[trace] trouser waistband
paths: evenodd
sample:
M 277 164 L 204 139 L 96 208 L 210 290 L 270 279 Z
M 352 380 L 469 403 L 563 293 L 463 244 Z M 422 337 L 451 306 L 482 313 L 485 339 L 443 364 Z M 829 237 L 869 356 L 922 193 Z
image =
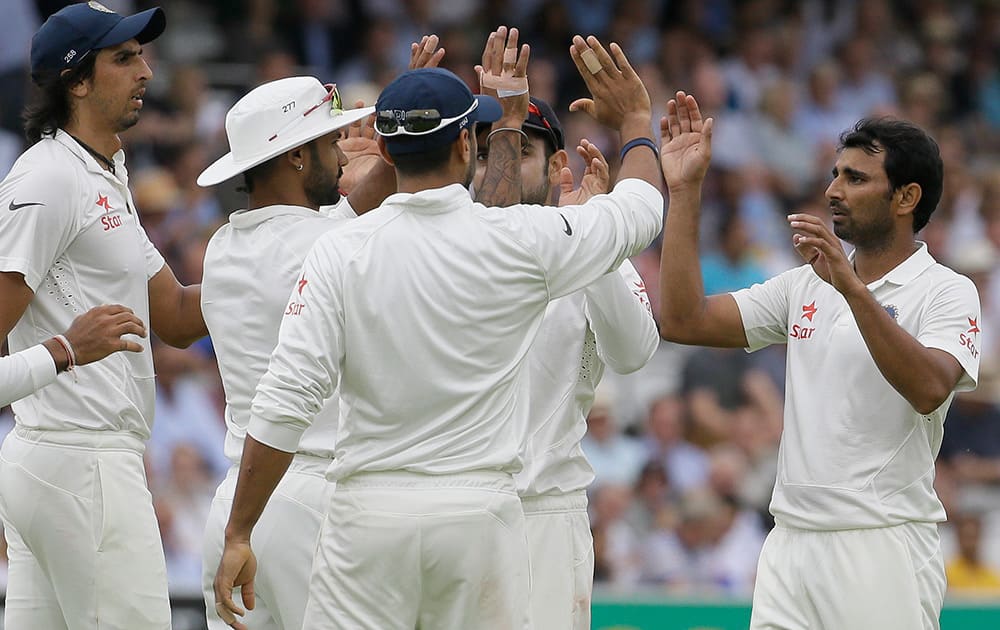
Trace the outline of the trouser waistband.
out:
M 526 514 L 532 513 L 578 511 L 586 511 L 589 506 L 585 489 L 569 493 L 557 495 L 545 495 L 521 497 L 523 509 Z
M 63 431 L 32 429 L 16 425 L 13 431 L 17 438 L 27 442 L 37 443 L 89 450 L 126 450 L 135 452 L 141 455 L 145 452 L 145 443 L 137 435 L 128 432 L 75 430 Z
M 463 487 L 500 490 L 516 493 L 516 488 L 512 474 L 499 471 L 485 470 L 479 470 L 452 474 L 430 474 L 401 471 L 385 471 L 356 473 L 337 481 L 338 490 L 373 488 L 436 488 Z

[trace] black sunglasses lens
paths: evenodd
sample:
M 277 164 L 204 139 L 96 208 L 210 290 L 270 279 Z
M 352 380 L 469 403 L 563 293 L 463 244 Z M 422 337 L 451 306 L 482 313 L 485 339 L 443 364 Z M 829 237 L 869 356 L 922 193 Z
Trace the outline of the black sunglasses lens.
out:
M 404 128 L 408 131 L 415 133 L 419 133 L 429 131 L 435 129 L 441 121 L 440 116 L 426 116 L 421 114 L 414 116 L 408 116 L 404 124 Z
M 399 124 L 393 112 L 378 112 L 375 123 L 376 128 L 380 133 L 389 134 L 393 133 L 398 129 Z

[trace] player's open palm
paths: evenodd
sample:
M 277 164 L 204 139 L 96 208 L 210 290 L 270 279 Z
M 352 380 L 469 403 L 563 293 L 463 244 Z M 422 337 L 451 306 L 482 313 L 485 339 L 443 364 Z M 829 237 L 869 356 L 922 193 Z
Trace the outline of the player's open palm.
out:
M 577 99 L 570 104 L 569 111 L 583 111 L 610 129 L 619 129 L 628 117 L 635 116 L 648 120 L 651 110 L 649 95 L 644 84 L 631 65 L 620 46 L 612 42 L 607 50 L 595 36 L 585 38 L 575 35 L 570 51 L 572 58 L 592 97 Z
M 238 588 L 244 605 L 251 610 L 255 607 L 254 580 L 256 572 L 256 559 L 248 541 L 244 542 L 233 542 L 227 541 L 214 582 L 215 610 L 225 623 L 237 630 L 247 630 L 246 626 L 237 620 L 237 616 L 245 616 L 245 610 L 237 605 L 234 600 L 233 590 Z
M 662 141 L 660 153 L 661 167 L 669 190 L 687 186 L 700 186 L 710 164 L 713 118 L 703 119 L 696 99 L 682 91 L 678 91 L 675 98 L 667 102 L 667 115 L 661 119 L 661 133 Z
M 572 172 L 567 166 L 560 171 L 560 185 L 559 206 L 579 205 L 584 203 L 595 195 L 607 193 L 609 188 L 610 176 L 607 160 L 597 146 L 586 139 L 582 139 L 576 150 L 587 165 L 582 178 L 579 188 L 574 189 L 574 184 Z

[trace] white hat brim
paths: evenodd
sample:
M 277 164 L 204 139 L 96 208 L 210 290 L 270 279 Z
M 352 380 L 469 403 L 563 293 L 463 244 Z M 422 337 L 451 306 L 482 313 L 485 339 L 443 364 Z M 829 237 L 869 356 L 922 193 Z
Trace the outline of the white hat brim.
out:
M 206 168 L 197 178 L 197 184 L 202 187 L 209 187 L 225 181 L 258 165 L 280 154 L 305 144 L 335 130 L 345 127 L 374 113 L 374 106 L 347 110 L 336 116 L 318 116 L 314 121 L 310 121 L 291 131 L 287 138 L 277 144 L 268 151 L 240 161 L 236 160 L 231 151 L 221 157 Z

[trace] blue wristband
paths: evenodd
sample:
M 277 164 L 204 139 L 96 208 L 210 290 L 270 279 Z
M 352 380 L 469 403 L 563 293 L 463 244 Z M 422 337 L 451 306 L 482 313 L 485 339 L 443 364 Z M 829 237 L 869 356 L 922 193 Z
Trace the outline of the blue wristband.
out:
M 655 156 L 658 158 L 658 148 L 654 141 L 649 138 L 643 137 L 639 137 L 627 142 L 622 148 L 620 154 L 620 161 L 623 161 L 627 152 L 638 146 L 647 146 L 653 151 Z

